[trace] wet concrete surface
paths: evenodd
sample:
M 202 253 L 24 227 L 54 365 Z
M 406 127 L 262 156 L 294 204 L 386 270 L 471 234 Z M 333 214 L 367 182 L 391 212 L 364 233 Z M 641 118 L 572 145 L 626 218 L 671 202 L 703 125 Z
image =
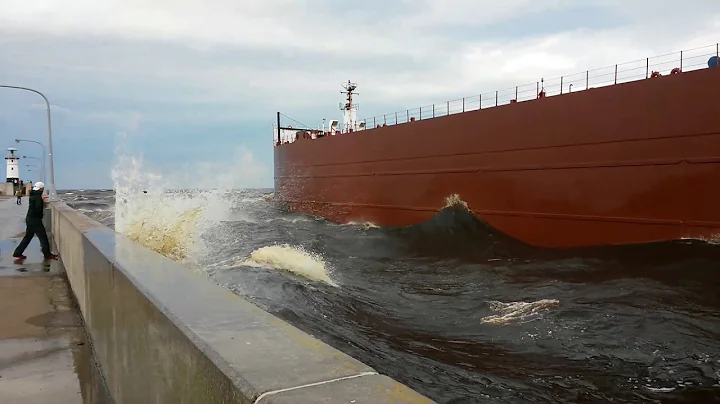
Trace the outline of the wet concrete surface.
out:
M 15 197 L 0 196 L 0 240 L 6 240 L 17 235 L 22 232 L 24 232 L 24 221 L 27 210 L 27 198 L 23 198 L 23 205 L 17 205 Z M 0 252 L 4 253 L 6 251 L 2 250 Z M 19 237 L 23 237 L 21 233 Z M 13 255 L 11 251 L 9 255 Z
M 67 282 L 64 269 L 60 261 L 43 261 L 38 239 L 34 238 L 25 252 L 27 259 L 22 262 L 11 257 L 24 232 L 22 225 L 27 205 L 16 206 L 14 199 L 0 198 L 0 300 L 0 404 L 29 404 L 62 403 L 111 404 L 93 358 L 91 346 L 87 340 L 80 315 Z

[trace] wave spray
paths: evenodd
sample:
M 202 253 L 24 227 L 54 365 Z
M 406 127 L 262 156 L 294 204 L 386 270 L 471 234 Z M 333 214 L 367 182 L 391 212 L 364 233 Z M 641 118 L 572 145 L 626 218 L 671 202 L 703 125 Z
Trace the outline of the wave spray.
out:
M 169 258 L 193 266 L 203 258 L 207 250 L 203 236 L 217 229 L 219 223 L 229 218 L 233 209 L 233 194 L 239 190 L 244 182 L 256 182 L 266 168 L 254 160 L 251 154 L 244 149 L 239 149 L 230 163 L 197 163 L 192 169 L 176 172 L 169 178 L 152 171 L 143 162 L 142 158 L 119 152 L 116 156 L 116 163 L 111 173 L 115 192 L 115 230 L 140 244 Z M 202 178 L 203 182 L 197 182 L 196 178 Z

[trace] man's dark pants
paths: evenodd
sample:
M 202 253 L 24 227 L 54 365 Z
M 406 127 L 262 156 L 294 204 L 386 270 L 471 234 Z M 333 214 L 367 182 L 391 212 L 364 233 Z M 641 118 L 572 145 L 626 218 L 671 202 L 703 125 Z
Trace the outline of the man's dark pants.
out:
M 51 255 L 48 237 L 42 219 L 34 218 L 27 218 L 26 223 L 27 227 L 25 235 L 16 249 L 13 256 L 21 256 L 31 241 L 34 235 L 38 236 L 43 254 L 46 258 Z

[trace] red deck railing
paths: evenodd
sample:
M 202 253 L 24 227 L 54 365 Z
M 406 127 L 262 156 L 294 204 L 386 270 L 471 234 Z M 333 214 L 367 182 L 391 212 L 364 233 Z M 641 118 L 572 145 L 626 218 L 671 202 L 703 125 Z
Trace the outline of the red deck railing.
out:
M 443 102 L 413 109 L 409 109 L 364 119 L 368 130 L 385 125 L 389 126 L 397 124 L 483 109 L 512 103 L 537 99 L 542 89 L 545 97 L 559 95 L 594 88 L 630 82 L 650 78 L 654 71 L 666 76 L 677 68 L 684 72 L 707 68 L 709 59 L 713 56 L 720 57 L 720 44 L 716 44 L 667 54 L 586 71 L 579 73 L 547 79 L 514 87 Z

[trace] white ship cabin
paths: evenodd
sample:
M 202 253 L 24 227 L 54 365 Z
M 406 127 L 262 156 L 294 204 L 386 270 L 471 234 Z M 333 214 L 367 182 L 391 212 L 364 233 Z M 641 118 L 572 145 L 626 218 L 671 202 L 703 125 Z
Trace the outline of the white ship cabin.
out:
M 346 90 L 340 93 L 347 94 L 346 103 L 339 103 L 339 108 L 343 113 L 343 121 L 341 127 L 338 120 L 330 120 L 327 126 L 324 118 L 321 128 L 317 129 L 308 129 L 306 128 L 296 129 L 291 126 L 282 127 L 278 130 L 277 126 L 273 124 L 273 130 L 276 144 L 290 143 L 302 139 L 315 139 L 327 136 L 342 135 L 364 130 L 366 129 L 366 121 L 357 121 L 357 115 L 358 105 L 353 102 L 354 91 L 358 85 L 349 81 L 341 86 Z

